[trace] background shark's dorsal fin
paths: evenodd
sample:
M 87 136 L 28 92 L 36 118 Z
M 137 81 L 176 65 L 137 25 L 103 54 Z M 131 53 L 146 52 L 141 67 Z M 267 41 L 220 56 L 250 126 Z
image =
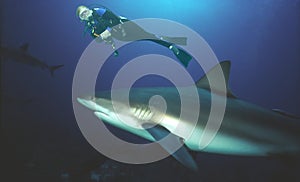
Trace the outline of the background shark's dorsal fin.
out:
M 217 74 L 218 68 L 221 68 L 223 70 L 225 81 L 226 86 L 227 90 L 227 96 L 235 98 L 235 96 L 234 96 L 229 88 L 228 83 L 230 72 L 231 62 L 228 60 L 226 60 L 215 66 L 203 77 L 196 82 L 196 86 L 200 88 L 206 89 L 210 91 L 211 89 L 212 88 L 213 88 L 212 90 L 219 91 L 219 94 L 224 89 L 220 88 L 219 88 L 221 84 L 218 84 L 219 79 L 217 79 L 218 73 Z M 208 81 L 208 77 L 213 79 L 216 78 L 215 80 L 215 84 L 211 85 L 210 85 Z
M 29 45 L 30 44 L 26 43 L 22 45 L 21 44 L 20 48 L 22 51 L 27 52 L 29 47 Z

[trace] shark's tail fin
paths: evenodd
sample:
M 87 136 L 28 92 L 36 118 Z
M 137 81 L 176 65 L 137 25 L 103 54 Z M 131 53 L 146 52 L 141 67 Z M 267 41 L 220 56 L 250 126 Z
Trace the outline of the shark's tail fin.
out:
M 177 48 L 174 44 L 170 46 L 169 49 L 171 49 L 174 54 L 180 61 L 185 67 L 187 67 L 192 58 L 192 56 L 184 50 L 180 48 Z
M 54 66 L 49 66 L 49 70 L 52 77 L 54 76 L 54 71 L 55 71 L 60 68 L 64 66 L 65 65 L 58 65 Z

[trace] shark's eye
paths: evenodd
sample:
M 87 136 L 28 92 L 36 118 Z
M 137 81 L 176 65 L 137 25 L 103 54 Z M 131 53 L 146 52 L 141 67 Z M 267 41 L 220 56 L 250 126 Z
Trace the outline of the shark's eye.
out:
M 96 97 L 92 96 L 91 95 L 89 99 L 93 101 L 97 100 L 96 99 Z

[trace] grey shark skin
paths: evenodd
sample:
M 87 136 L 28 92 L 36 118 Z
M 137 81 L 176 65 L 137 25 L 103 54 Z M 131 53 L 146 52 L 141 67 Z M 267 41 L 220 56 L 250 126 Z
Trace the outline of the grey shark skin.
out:
M 64 66 L 64 65 L 49 66 L 44 62 L 34 57 L 28 53 L 28 50 L 29 44 L 24 44 L 18 49 L 10 48 L 1 46 L 0 49 L 0 55 L 2 60 L 10 60 L 18 62 L 24 64 L 34 67 L 38 67 L 42 69 L 46 69 L 50 71 L 51 76 L 54 76 L 54 71 Z
M 211 94 L 216 94 L 217 100 L 226 96 L 219 93 L 212 93 L 207 86 L 207 77 L 205 76 L 196 83 L 201 105 L 198 122 L 190 137 L 183 140 L 186 147 L 193 151 L 201 151 L 213 153 L 234 155 L 253 156 L 296 155 L 300 154 L 300 122 L 299 118 L 278 110 L 271 110 L 246 102 L 235 97 L 227 87 L 227 104 L 223 121 L 218 132 L 210 144 L 205 148 L 202 151 L 199 146 L 200 139 L 207 122 L 210 111 Z M 133 122 L 129 125 L 125 124 L 116 117 L 115 112 L 112 106 L 109 91 L 100 93 L 97 97 L 92 96 L 79 98 L 77 99 L 79 103 L 93 111 L 98 118 L 112 125 L 152 141 L 156 139 L 148 129 L 138 129 L 129 126 L 133 124 L 138 125 L 146 121 L 159 125 L 176 136 L 181 137 L 180 133 L 173 133 L 177 122 L 182 122 L 186 128 L 190 127 L 190 121 L 179 121 L 180 105 L 180 99 L 177 91 L 175 87 L 156 88 L 131 88 L 130 93 L 130 109 L 122 103 L 114 100 L 114 104 L 123 109 L 118 114 L 128 117 Z M 153 117 L 160 114 L 154 111 L 150 111 L 147 105 L 149 100 L 154 95 L 161 95 L 167 103 L 167 112 L 162 117 Z M 218 65 L 222 67 L 227 84 L 230 70 L 230 61 L 225 61 Z M 123 94 L 124 91 L 118 89 L 117 94 Z M 184 87 L 187 93 L 188 95 L 190 87 Z M 189 108 L 189 112 L 197 112 L 193 108 Z M 207 74 L 214 74 L 214 68 Z M 194 102 L 194 98 L 190 98 L 190 102 Z M 155 118 L 161 118 L 160 122 Z

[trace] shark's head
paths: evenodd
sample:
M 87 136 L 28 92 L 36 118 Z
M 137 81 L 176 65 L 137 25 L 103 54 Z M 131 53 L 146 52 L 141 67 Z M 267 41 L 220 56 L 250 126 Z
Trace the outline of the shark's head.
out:
M 123 124 L 137 129 L 143 129 L 143 123 L 148 123 L 153 122 L 152 120 L 154 116 L 154 109 L 149 107 L 148 105 L 139 103 L 140 104 L 134 104 L 130 105 L 123 101 L 112 101 L 109 97 L 103 96 L 101 97 L 89 96 L 81 97 L 76 99 L 79 103 L 93 111 L 96 116 L 102 120 L 111 124 L 115 126 L 123 128 Z
M 159 143 L 168 153 L 173 154 L 175 158 L 185 165 L 194 170 L 197 170 L 197 165 L 184 147 L 181 147 L 187 135 L 186 128 L 191 128 L 190 124 L 184 124 L 184 129 L 180 128 L 176 131 L 179 121 L 179 120 L 171 116 L 171 111 L 167 112 L 166 105 L 162 97 L 157 90 L 162 90 L 162 89 L 133 89 L 128 100 L 122 100 L 125 96 L 123 90 L 118 90 L 117 92 L 119 97 L 117 99 L 105 93 L 100 93 L 97 97 L 93 96 L 82 97 L 77 99 L 79 103 L 93 111 L 95 115 L 103 121 L 131 133 L 153 142 L 161 140 L 166 137 L 169 138 Z M 168 96 L 173 94 L 170 91 L 166 92 L 169 89 L 163 89 Z M 181 148 L 177 148 L 179 152 L 174 153 L 174 147 L 178 147 L 177 146 Z M 176 100 L 172 96 L 172 101 Z M 173 106 L 177 106 L 174 103 Z
M 84 106 L 88 108 L 96 113 L 103 115 L 104 117 L 113 119 L 115 117 L 115 113 L 113 112 L 113 108 L 110 100 L 103 98 L 97 98 L 94 96 L 87 96 L 85 97 L 77 98 L 77 101 Z

